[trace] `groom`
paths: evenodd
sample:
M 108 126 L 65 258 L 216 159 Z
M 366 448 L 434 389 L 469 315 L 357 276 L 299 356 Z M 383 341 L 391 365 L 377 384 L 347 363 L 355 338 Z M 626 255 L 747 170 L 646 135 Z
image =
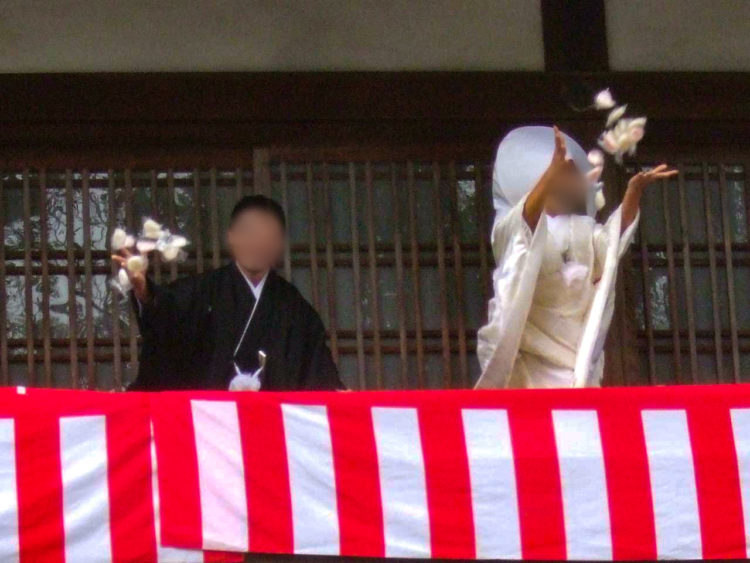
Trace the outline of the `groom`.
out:
M 274 269 L 283 252 L 286 226 L 285 215 L 278 202 L 261 195 L 243 197 L 233 208 L 226 240 L 233 261 L 222 268 L 200 275 L 180 279 L 170 285 L 157 285 L 143 272 L 129 274 L 133 288 L 133 301 L 143 342 L 138 377 L 129 387 L 134 390 L 199 389 L 227 390 L 234 376 L 255 373 L 261 368 L 261 390 L 319 390 L 344 388 L 326 343 L 326 332 L 319 315 L 294 286 L 276 273 Z M 122 266 L 128 257 L 127 250 L 112 257 Z

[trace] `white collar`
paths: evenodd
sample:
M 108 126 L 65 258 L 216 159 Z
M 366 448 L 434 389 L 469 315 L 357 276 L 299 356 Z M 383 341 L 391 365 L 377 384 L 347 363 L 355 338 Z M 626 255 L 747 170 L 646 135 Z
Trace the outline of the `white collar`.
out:
M 253 294 L 257 302 L 259 300 L 265 283 L 268 276 L 268 272 L 264 275 L 262 279 L 255 285 L 250 278 L 246 274 L 244 270 L 237 263 L 236 265 L 238 269 L 245 279 Z

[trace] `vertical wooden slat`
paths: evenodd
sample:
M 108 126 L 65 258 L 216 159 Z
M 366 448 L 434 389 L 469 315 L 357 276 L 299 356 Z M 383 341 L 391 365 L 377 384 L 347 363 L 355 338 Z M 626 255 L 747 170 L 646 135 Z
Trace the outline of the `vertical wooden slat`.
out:
M 327 295 L 328 317 L 331 349 L 334 361 L 338 364 L 339 355 L 338 344 L 338 327 L 336 305 L 336 274 L 334 262 L 333 243 L 333 216 L 330 198 L 330 180 L 329 171 L 327 163 L 323 163 L 323 188 L 325 223 L 326 251 L 326 279 Z
M 438 278 L 438 294 L 441 313 L 441 334 L 443 369 L 443 387 L 449 390 L 453 384 L 452 378 L 451 357 L 449 325 L 447 302 L 446 262 L 443 238 L 443 226 L 440 167 L 438 162 L 433 162 L 432 166 L 433 178 L 433 194 L 435 229 L 435 237 L 437 248 Z
M 42 169 L 39 174 L 40 251 L 40 258 L 42 273 L 42 284 L 41 288 L 42 296 L 42 328 L 43 350 L 43 374 L 45 387 L 52 387 L 51 340 L 50 290 L 50 281 L 48 252 L 49 246 L 49 222 L 47 200 L 46 172 Z
M 4 193 L 5 183 L 4 177 L 0 176 L 0 282 L 0 380 L 4 386 L 11 385 L 9 369 L 8 346 L 7 301 L 7 286 L 5 258 L 5 197 Z
M 361 285 L 361 265 L 358 216 L 357 211 L 357 196 L 356 171 L 354 163 L 349 162 L 350 211 L 351 234 L 352 244 L 352 259 L 354 294 L 354 303 L 357 358 L 357 370 L 360 391 L 366 389 L 365 363 L 362 310 Z
M 218 213 L 217 186 L 217 170 L 213 167 L 210 171 L 210 211 L 212 251 L 212 267 L 215 269 L 220 266 L 220 239 Z
M 174 174 L 173 169 L 167 169 L 167 192 L 168 196 L 167 209 L 168 218 L 167 219 L 167 223 L 171 233 L 177 233 L 177 225 L 175 203 L 175 193 Z M 177 260 L 174 260 L 169 263 L 170 275 L 170 280 L 173 281 L 177 278 Z
M 643 231 L 640 231 L 641 270 L 642 283 L 644 289 L 643 296 L 645 329 L 647 338 L 648 370 L 648 378 L 651 385 L 655 384 L 656 378 L 655 372 L 656 368 L 653 327 L 653 311 L 651 301 L 651 286 L 648 250 Z
M 488 208 L 486 207 L 485 188 L 481 171 L 481 163 L 475 163 L 475 198 L 477 210 L 478 237 L 480 268 L 480 280 L 482 296 L 482 302 L 485 306 L 485 311 L 491 295 L 490 291 L 491 287 L 489 269 L 489 252 L 488 237 L 490 234 L 488 216 Z
M 667 181 L 662 181 L 661 187 L 664 215 L 666 252 L 667 257 L 669 294 L 670 319 L 672 335 L 673 359 L 673 367 L 677 383 L 682 382 L 680 329 L 678 307 L 676 281 L 674 249 L 672 234 L 672 228 L 670 204 L 668 193 Z
M 682 249 L 685 295 L 685 303 L 688 326 L 688 333 L 691 373 L 691 378 L 694 384 L 698 382 L 698 369 L 695 316 L 693 297 L 693 285 L 689 223 L 687 209 L 686 191 L 684 181 L 684 164 L 678 163 L 678 188 L 680 211 L 680 219 L 682 235 Z
M 420 272 L 419 261 L 419 248 L 417 232 L 416 197 L 416 191 L 414 173 L 414 163 L 410 160 L 407 164 L 407 180 L 409 215 L 410 258 L 414 293 L 413 301 L 415 309 L 414 314 L 417 372 L 417 381 L 420 389 L 424 389 L 426 384 L 423 333 Z
M 403 248 L 401 230 L 401 205 L 398 184 L 397 168 L 395 163 L 391 163 L 391 195 L 393 202 L 393 216 L 395 264 L 397 304 L 398 314 L 399 336 L 400 370 L 401 388 L 408 389 L 408 348 L 406 318 L 406 306 L 404 292 L 404 277 Z
M 133 308 L 129 306 L 129 353 L 130 379 L 134 380 L 138 372 L 138 353 L 137 330 L 137 321 Z M 135 232 L 134 203 L 134 194 L 131 169 L 125 169 L 125 203 L 126 225 L 128 232 Z
M 23 175 L 23 202 L 24 224 L 24 237 L 27 243 L 24 247 L 24 277 L 25 287 L 26 337 L 28 382 L 32 385 L 36 385 L 35 361 L 34 323 L 33 314 L 33 288 L 32 265 L 31 249 L 33 245 L 31 222 L 31 203 L 29 170 L 24 168 Z
M 158 186 L 157 171 L 152 169 L 150 172 L 150 191 L 151 213 L 153 220 L 161 223 L 163 219 L 160 215 L 159 204 L 159 197 Z M 159 252 L 152 252 L 149 256 L 150 268 L 153 272 L 155 282 L 158 284 L 162 282 L 162 271 L 161 256 Z
M 194 218 L 195 229 L 193 236 L 193 243 L 195 248 L 196 258 L 196 270 L 198 274 L 203 273 L 204 269 L 204 250 L 203 245 L 204 239 L 202 225 L 202 198 L 200 182 L 200 173 L 198 169 L 193 169 L 193 196 Z
M 724 165 L 720 163 L 718 164 L 719 178 L 719 189 L 723 231 L 725 266 L 727 285 L 729 316 L 732 357 L 733 375 L 734 382 L 740 382 L 740 361 L 738 335 L 734 280 L 732 244 L 732 235 L 729 217 L 729 206 Z
M 377 259 L 374 217 L 373 178 L 371 162 L 368 161 L 365 166 L 366 208 L 366 223 L 368 239 L 368 259 L 370 279 L 370 296 L 373 336 L 373 362 L 377 388 L 382 390 L 383 386 L 381 333 L 381 324 L 379 302 L 379 278 L 377 268 Z
M 76 291 L 76 282 L 75 227 L 75 220 L 74 197 L 72 181 L 72 172 L 68 168 L 65 172 L 66 223 L 67 266 L 69 334 L 70 377 L 72 389 L 79 388 L 78 342 L 77 304 Z
M 709 189 L 709 183 L 708 168 L 705 162 L 702 165 L 702 189 L 704 197 L 704 206 L 706 225 L 706 233 L 709 261 L 712 304 L 714 337 L 714 341 L 717 375 L 718 382 L 724 382 L 723 367 L 723 356 L 720 314 L 718 298 L 718 288 L 717 271 L 715 251 L 715 238 L 713 226 L 713 219 L 711 211 L 711 197 Z
M 280 162 L 280 177 L 282 197 L 282 207 L 288 222 L 289 220 L 287 168 L 286 162 Z M 284 251 L 284 269 L 285 277 L 288 281 L 292 282 L 291 252 L 290 245 L 290 236 L 288 231 L 285 238 Z
M 82 172 L 82 208 L 83 230 L 84 268 L 85 273 L 84 286 L 86 338 L 87 346 L 87 388 L 92 389 L 97 388 L 97 379 L 95 353 L 95 333 L 93 313 L 94 308 L 93 297 L 93 282 L 91 242 L 90 193 L 90 180 L 89 171 L 85 169 Z
M 464 290 L 464 278 L 461 245 L 461 219 L 458 207 L 458 184 L 456 172 L 456 163 L 452 160 L 449 165 L 450 213 L 452 248 L 456 296 L 456 310 L 454 315 L 457 328 L 459 355 L 459 363 L 460 385 L 464 388 L 469 387 L 465 319 Z
M 236 198 L 238 201 L 245 195 L 244 192 L 243 172 L 242 168 L 239 167 L 235 169 L 236 193 Z
M 123 386 L 122 373 L 122 358 L 120 326 L 120 304 L 116 290 L 112 290 L 111 306 L 113 349 L 113 372 L 114 386 L 115 390 L 121 390 Z M 108 225 L 107 231 L 109 236 L 107 242 L 107 248 L 111 250 L 110 244 L 110 238 L 117 225 L 115 223 L 117 217 L 116 194 L 115 187 L 114 170 L 110 168 L 107 172 L 108 184 L 108 217 L 107 221 Z M 117 274 L 119 269 L 115 262 L 111 260 L 111 274 L 114 279 Z
M 271 196 L 270 164 L 270 151 L 266 148 L 257 148 L 253 150 L 253 193 Z
M 626 300 L 626 267 L 623 260 L 615 291 L 615 310 L 612 325 L 615 329 L 609 338 L 609 342 L 614 344 L 608 346 L 605 358 L 605 375 L 616 374 L 610 382 L 614 385 L 624 386 L 628 384 L 629 377 L 626 367 L 626 355 L 628 351 L 627 341 L 628 327 Z
M 306 165 L 306 186 L 308 205 L 308 228 L 310 260 L 311 286 L 311 294 L 313 305 L 316 310 L 320 310 L 319 281 L 317 246 L 316 212 L 315 199 L 315 192 L 313 188 L 313 174 L 312 165 L 309 161 Z

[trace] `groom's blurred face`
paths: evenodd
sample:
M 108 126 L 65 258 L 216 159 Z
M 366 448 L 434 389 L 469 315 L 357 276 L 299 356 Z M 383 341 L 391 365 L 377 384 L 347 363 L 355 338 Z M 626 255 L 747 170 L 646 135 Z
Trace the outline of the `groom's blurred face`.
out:
M 585 177 L 575 166 L 561 172 L 555 184 L 550 191 L 546 200 L 545 207 L 545 211 L 551 216 L 560 215 L 580 214 L 586 212 L 587 181 Z
M 285 236 L 284 229 L 276 216 L 262 209 L 250 209 L 239 214 L 232 223 L 227 233 L 227 241 L 230 253 L 243 269 L 250 272 L 263 272 L 271 269 L 276 265 L 283 253 Z

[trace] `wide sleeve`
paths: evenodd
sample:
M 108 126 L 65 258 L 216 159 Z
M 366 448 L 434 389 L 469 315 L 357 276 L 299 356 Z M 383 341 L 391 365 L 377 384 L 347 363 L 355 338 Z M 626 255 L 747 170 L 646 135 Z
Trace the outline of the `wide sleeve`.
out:
M 198 305 L 199 277 L 186 277 L 165 285 L 156 284 L 150 277 L 147 281 L 151 300 L 145 303 L 139 302 L 133 294 L 131 299 L 142 334 L 145 338 L 145 333 L 153 333 L 154 338 L 170 336 L 181 330 L 189 329 L 192 318 Z
M 534 233 L 524 218 L 523 213 L 526 197 L 524 198 L 500 217 L 495 218 L 491 236 L 493 255 L 497 266 L 501 266 L 510 252 L 521 250 L 528 250 L 534 237 Z M 541 216 L 540 222 L 545 218 Z
M 616 220 L 619 225 L 622 215 L 622 206 L 619 207 L 613 211 L 607 220 L 603 225 L 597 224 L 594 233 L 594 245 L 597 257 L 602 263 L 607 251 L 611 234 L 617 229 L 611 228 Z M 614 234 L 619 237 L 618 254 L 618 259 L 622 258 L 632 242 L 639 222 L 640 211 L 633 221 L 624 232 Z
M 607 334 L 614 312 L 615 290 L 619 262 L 628 249 L 638 224 L 639 214 L 624 232 L 621 228 L 622 212 L 621 205 L 610 216 L 604 225 L 596 225 L 593 236 L 596 262 L 595 266 L 598 283 L 581 339 L 575 367 L 574 387 L 599 386 L 602 373 L 602 356 Z
M 523 216 L 525 197 L 501 218 L 496 220 L 493 228 L 492 243 L 496 266 L 492 276 L 494 295 L 488 306 L 488 323 L 477 332 L 477 354 L 482 373 L 477 388 L 506 387 L 516 357 L 522 331 L 526 321 L 542 259 L 547 233 L 546 215 L 542 214 L 535 229 L 531 229 Z
M 159 285 L 149 278 L 148 283 L 151 299 L 145 303 L 141 303 L 131 294 L 131 298 L 141 337 L 140 365 L 137 379 L 128 388 L 132 390 L 147 390 L 168 388 L 175 383 L 166 379 L 175 377 L 177 372 L 176 366 L 180 366 L 189 356 L 192 343 L 196 342 L 197 314 L 199 299 L 199 278 L 191 277 L 181 279 L 166 285 Z

